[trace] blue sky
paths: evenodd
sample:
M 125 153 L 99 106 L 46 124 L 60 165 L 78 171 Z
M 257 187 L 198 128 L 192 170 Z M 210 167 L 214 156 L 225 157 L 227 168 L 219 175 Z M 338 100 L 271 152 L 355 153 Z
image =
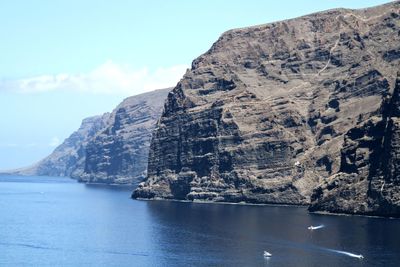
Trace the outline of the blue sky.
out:
M 205 52 L 224 31 L 234 28 L 266 23 L 299 16 L 336 7 L 357 8 L 367 7 L 389 2 L 374 0 L 329 0 L 325 1 L 301 0 L 260 1 L 256 0 L 211 0 L 195 1 L 173 0 L 122 1 L 80 0 L 26 1 L 0 1 L 0 110 L 0 169 L 10 169 L 32 164 L 48 154 L 80 125 L 83 118 L 112 110 L 123 98 L 153 89 L 175 85 L 193 59 Z

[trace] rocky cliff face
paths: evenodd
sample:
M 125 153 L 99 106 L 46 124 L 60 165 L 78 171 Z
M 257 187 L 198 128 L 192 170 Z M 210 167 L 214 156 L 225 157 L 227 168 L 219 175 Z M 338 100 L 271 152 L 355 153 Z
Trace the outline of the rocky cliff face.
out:
M 311 211 L 320 210 L 334 212 L 364 214 L 377 214 L 387 216 L 400 216 L 400 78 L 398 78 L 393 94 L 384 97 L 380 113 L 361 123 L 347 132 L 341 154 L 341 164 L 339 172 L 325 180 L 320 186 L 316 188 L 312 196 Z
M 19 170 L 16 173 L 23 175 L 66 176 L 70 176 L 75 172 L 84 170 L 85 156 L 86 155 L 85 148 L 90 139 L 94 137 L 100 130 L 104 128 L 110 116 L 109 112 L 104 114 L 105 115 L 91 117 L 84 119 L 79 129 L 72 134 L 48 156 L 33 166 Z
M 147 159 L 151 135 L 157 121 L 161 114 L 164 101 L 171 88 L 167 88 L 131 97 L 124 100 L 113 112 L 83 120 L 81 127 L 68 138 L 49 156 L 32 167 L 17 171 L 19 174 L 32 175 L 69 176 L 83 182 L 94 183 L 133 184 L 143 180 L 147 167 Z
M 148 154 L 152 132 L 158 119 L 160 117 L 165 99 L 168 93 L 173 88 L 169 88 L 131 97 L 124 100 L 112 113 L 108 122 L 107 126 L 88 142 L 86 149 L 86 158 L 83 172 L 76 172 L 71 175 L 85 182 L 92 182 L 127 184 L 136 183 L 143 180 L 147 173 L 147 164 Z
M 400 38 L 399 1 L 365 10 L 331 10 L 281 22 L 228 31 L 222 35 L 209 51 L 193 61 L 192 67 L 168 96 L 163 114 L 157 125 L 151 144 L 147 179 L 133 194 L 133 198 L 158 198 L 263 203 L 308 204 L 314 188 L 342 169 L 343 148 L 347 146 L 345 135 L 360 124 L 368 122 L 380 112 L 382 98 L 393 90 L 400 57 Z M 392 157 L 395 162 L 397 154 Z

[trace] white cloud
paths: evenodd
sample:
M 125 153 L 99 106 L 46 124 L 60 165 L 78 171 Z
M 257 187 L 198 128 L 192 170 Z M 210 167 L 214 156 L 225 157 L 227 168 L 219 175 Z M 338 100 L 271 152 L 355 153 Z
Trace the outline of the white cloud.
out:
M 57 137 L 53 137 L 49 143 L 48 145 L 52 147 L 55 147 L 59 145 L 60 143 L 60 139 Z
M 146 67 L 141 69 L 135 70 L 128 65 L 117 64 L 111 61 L 108 61 L 88 73 L 72 74 L 63 73 L 54 75 L 44 75 L 14 80 L 0 81 L 0 90 L 4 90 L 13 91 L 21 93 L 33 93 L 53 91 L 69 91 L 73 90 L 81 92 L 94 93 L 113 94 L 132 95 L 156 89 L 175 86 L 185 72 L 188 66 L 184 65 L 178 65 L 169 67 L 161 68 L 151 71 Z

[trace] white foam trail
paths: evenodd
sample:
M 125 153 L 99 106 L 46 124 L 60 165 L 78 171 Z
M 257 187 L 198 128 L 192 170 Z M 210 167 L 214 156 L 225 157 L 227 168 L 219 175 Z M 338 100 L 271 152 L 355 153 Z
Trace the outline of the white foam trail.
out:
M 322 223 L 321 225 L 315 226 L 309 226 L 308 229 L 311 230 L 315 230 L 320 229 L 325 227 Z
M 327 249 L 330 251 L 345 255 L 356 258 L 362 259 L 364 258 L 362 254 L 356 254 L 344 251 L 337 250 L 331 249 Z

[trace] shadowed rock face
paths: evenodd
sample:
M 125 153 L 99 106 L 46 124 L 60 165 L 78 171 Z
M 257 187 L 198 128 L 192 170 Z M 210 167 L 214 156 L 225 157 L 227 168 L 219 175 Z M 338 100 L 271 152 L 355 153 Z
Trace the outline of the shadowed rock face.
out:
M 393 93 L 384 98 L 380 113 L 361 123 L 347 132 L 341 154 L 341 165 L 339 173 L 330 177 L 314 190 L 310 211 L 316 211 L 321 210 L 334 212 L 379 215 L 399 217 L 400 213 L 400 78 L 398 78 Z
M 155 198 L 265 203 L 308 204 L 314 188 L 340 171 L 343 166 L 341 156 L 346 133 L 380 113 L 382 98 L 393 91 L 399 60 L 400 38 L 399 1 L 382 6 L 361 10 L 332 10 L 285 21 L 229 31 L 223 34 L 210 50 L 193 61 L 192 67 L 168 96 L 164 111 L 153 135 L 149 156 L 147 180 L 134 191 L 133 198 Z
M 146 174 L 148 152 L 150 144 L 151 134 L 162 111 L 164 101 L 170 88 L 130 97 L 124 100 L 113 112 L 83 120 L 81 127 L 55 149 L 53 153 L 33 167 L 20 170 L 16 173 L 28 175 L 69 176 L 83 182 L 94 183 L 133 184 L 142 180 Z

